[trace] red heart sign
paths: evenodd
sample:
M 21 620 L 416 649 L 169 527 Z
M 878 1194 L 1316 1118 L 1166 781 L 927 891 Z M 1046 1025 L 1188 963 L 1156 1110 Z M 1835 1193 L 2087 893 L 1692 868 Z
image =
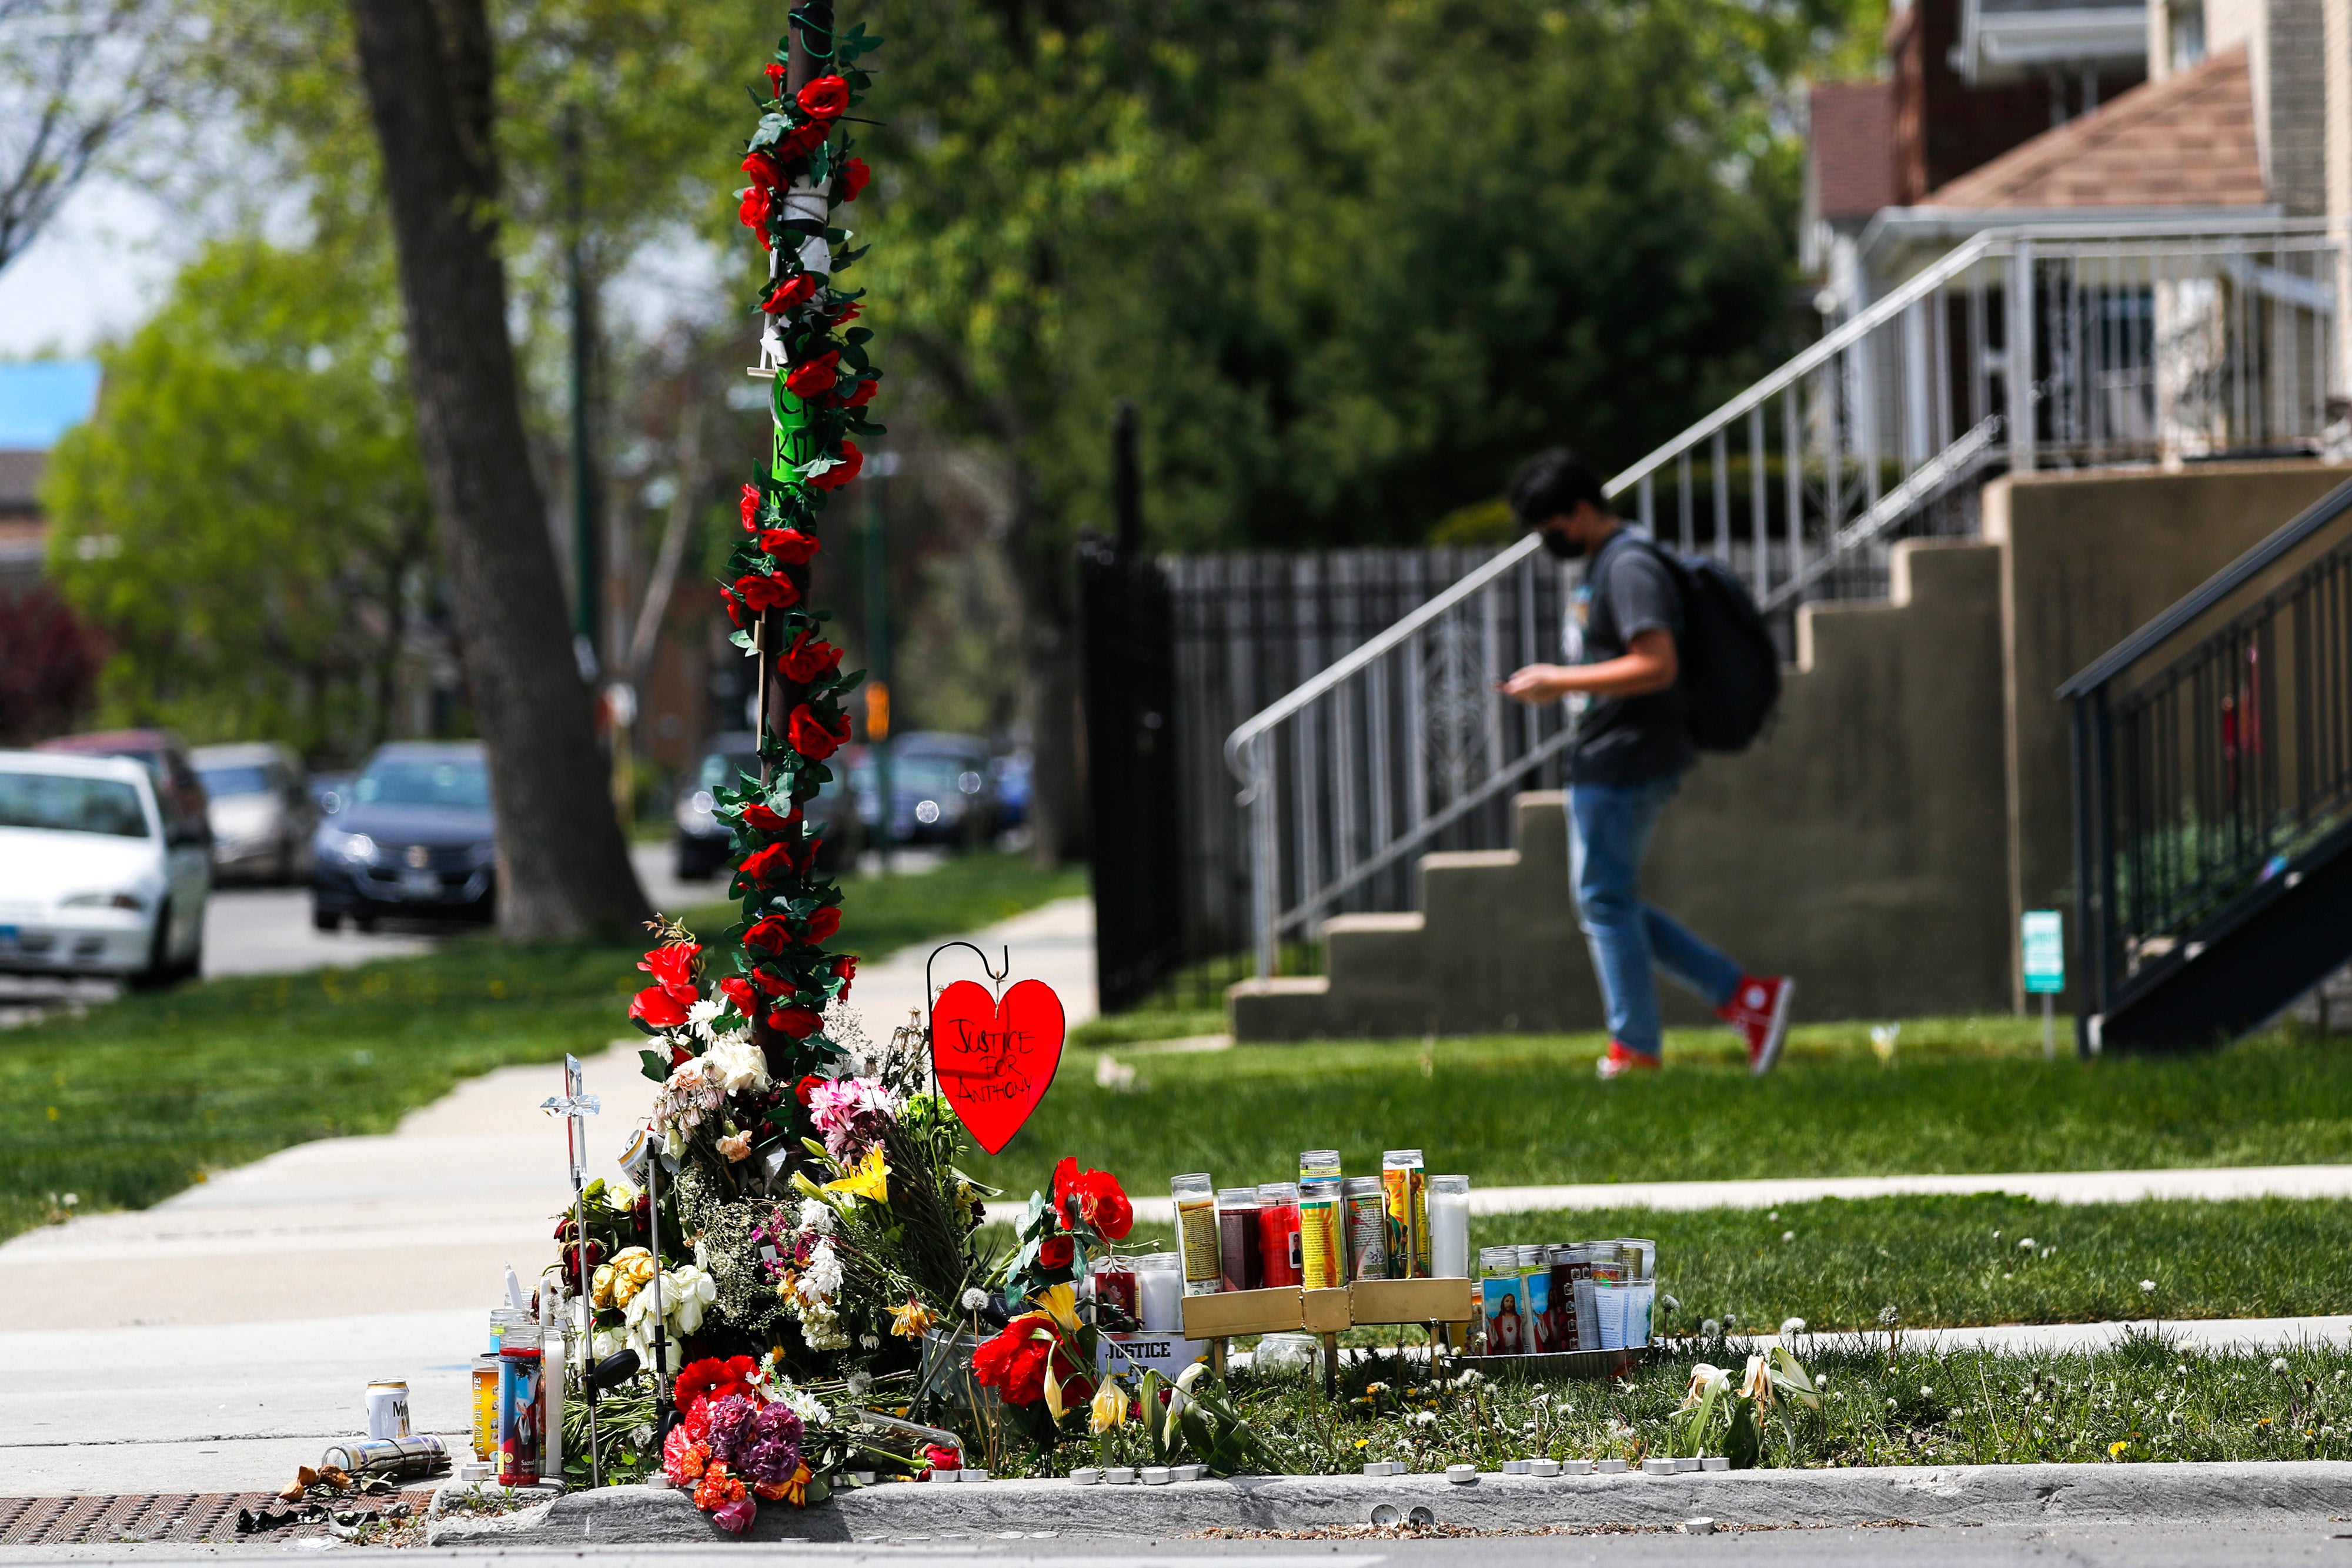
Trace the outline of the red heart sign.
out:
M 999 1153 L 1024 1123 L 1051 1083 L 1058 1066 L 1065 1035 L 1065 1015 L 1057 995 L 1041 980 L 1024 979 L 1009 988 L 1000 1002 L 977 982 L 961 979 L 943 988 L 930 1010 L 933 1068 L 940 1088 L 976 1142 L 991 1155 Z

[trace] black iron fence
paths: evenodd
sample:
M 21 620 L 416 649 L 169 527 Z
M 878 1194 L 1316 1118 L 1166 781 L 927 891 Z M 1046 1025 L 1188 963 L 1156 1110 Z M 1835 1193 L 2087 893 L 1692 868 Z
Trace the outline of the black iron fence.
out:
M 2200 947 L 2200 936 L 2239 904 L 2273 883 L 2294 887 L 2312 859 L 2352 824 L 2352 537 L 2327 547 L 2326 536 L 2352 521 L 2352 484 L 2346 484 L 2061 689 L 2074 704 L 2077 858 L 2086 1020 L 2108 1014 Z M 2258 600 L 2213 626 L 2228 601 L 2278 579 Z

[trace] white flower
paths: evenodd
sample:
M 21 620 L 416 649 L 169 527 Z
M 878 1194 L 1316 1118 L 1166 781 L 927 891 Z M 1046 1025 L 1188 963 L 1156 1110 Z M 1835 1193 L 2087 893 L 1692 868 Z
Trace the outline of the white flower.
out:
M 1795 1233 L 1791 1230 L 1787 1230 L 1782 1232 L 1780 1239 L 1784 1243 L 1791 1243 L 1795 1239 Z
M 601 1361 L 617 1353 L 626 1346 L 626 1336 L 625 1331 L 598 1329 L 592 1336 L 590 1348 L 592 1358 Z
M 1451 1381 L 1455 1389 L 1469 1389 L 1484 1380 L 1483 1375 L 1475 1369 L 1465 1369 Z
M 1414 1425 L 1424 1427 L 1431 1427 L 1436 1426 L 1438 1417 L 1435 1412 L 1425 1410 L 1413 1413 L 1412 1419 Z
M 707 1040 L 711 1036 L 711 1022 L 726 1009 L 727 1004 L 718 998 L 703 998 L 690 1005 L 688 1010 L 688 1027 Z
M 789 1407 L 806 1427 L 818 1427 L 830 1425 L 830 1411 L 814 1396 L 788 1380 L 779 1379 L 774 1399 Z
M 1933 1386 L 1922 1385 L 1919 1391 L 1921 1398 L 1933 1398 Z
M 2284 1375 L 2288 1371 L 2288 1362 L 2282 1356 L 2273 1358 L 2270 1364 L 2270 1369 L 2274 1373 Z
M 2139 1281 L 2139 1288 L 2143 1293 L 2153 1293 L 2157 1288 L 2157 1283 L 2151 1279 Z
M 828 1303 L 803 1301 L 801 1307 L 803 1338 L 812 1350 L 823 1352 L 849 1349 L 849 1338 L 839 1327 L 837 1316 Z
M 843 1286 L 843 1268 L 829 1240 L 820 1242 L 813 1252 L 809 1263 L 802 1275 L 802 1292 L 804 1298 L 812 1295 L 828 1301 L 838 1295 Z
M 1702 1337 L 1711 1339 L 1720 1337 L 1722 1333 L 1722 1323 L 1715 1319 L 1710 1318 L 1701 1322 L 1700 1330 Z
M 2021 1239 L 2017 1244 L 2018 1249 L 2023 1252 L 2033 1252 L 2036 1249 L 2036 1243 L 2033 1238 L 2028 1237 Z
M 757 1092 L 771 1086 L 763 1053 L 747 1040 L 739 1043 L 731 1040 L 725 1043 L 714 1043 L 699 1061 L 707 1080 L 729 1094 Z
M 835 1229 L 835 1212 L 829 1205 L 815 1198 L 804 1198 L 799 1210 L 798 1223 L 801 1229 L 823 1236 L 830 1236 Z
M 1801 1317 L 1791 1316 L 1783 1320 L 1779 1329 L 1780 1336 L 1786 1338 L 1806 1333 L 1808 1325 Z
M 844 1379 L 846 1391 L 853 1398 L 862 1398 L 872 1385 L 873 1379 L 869 1374 L 862 1371 L 853 1371 Z M 874 1336 L 865 1336 L 870 1341 Z
M 878 1336 L 868 1333 L 859 1336 L 858 1342 L 861 1347 L 868 1351 L 879 1349 L 881 1342 Z
M 988 1305 L 990 1298 L 986 1292 L 977 1288 L 967 1288 L 961 1298 L 961 1308 L 968 1312 L 979 1312 Z

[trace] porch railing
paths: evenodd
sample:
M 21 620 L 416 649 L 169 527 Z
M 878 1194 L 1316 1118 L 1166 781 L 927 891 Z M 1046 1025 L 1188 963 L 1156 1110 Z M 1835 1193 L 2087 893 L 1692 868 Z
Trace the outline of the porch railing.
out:
M 1666 545 L 1723 559 L 1785 628 L 1807 600 L 1884 596 L 1889 548 L 1903 536 L 1975 533 L 1977 486 L 1996 472 L 2189 461 L 2312 449 L 2321 439 L 2336 384 L 2339 255 L 2320 223 L 2264 219 L 2238 225 L 2128 224 L 2026 227 L 1981 233 L 1928 266 L 1606 485 L 1620 509 Z M 1577 569 L 1559 567 L 1528 536 L 1234 729 L 1223 748 L 1248 818 L 1253 938 L 1259 975 L 1273 974 L 1279 942 L 1360 901 L 1373 878 L 1530 774 L 1567 745 L 1572 725 L 1563 707 L 1528 711 L 1499 695 L 1495 685 L 1517 664 L 1555 655 Z

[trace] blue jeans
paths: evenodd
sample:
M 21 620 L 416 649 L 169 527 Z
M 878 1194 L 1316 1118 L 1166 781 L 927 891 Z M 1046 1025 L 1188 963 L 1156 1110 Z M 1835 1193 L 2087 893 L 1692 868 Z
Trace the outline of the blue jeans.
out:
M 1655 1058 L 1662 1051 L 1662 1029 L 1654 966 L 1718 1009 L 1731 1000 L 1744 974 L 1740 965 L 1639 895 L 1639 871 L 1661 812 L 1679 787 L 1679 774 L 1628 785 L 1574 784 L 1569 791 L 1570 873 L 1580 915 L 1605 1003 L 1611 1037 L 1628 1050 Z

